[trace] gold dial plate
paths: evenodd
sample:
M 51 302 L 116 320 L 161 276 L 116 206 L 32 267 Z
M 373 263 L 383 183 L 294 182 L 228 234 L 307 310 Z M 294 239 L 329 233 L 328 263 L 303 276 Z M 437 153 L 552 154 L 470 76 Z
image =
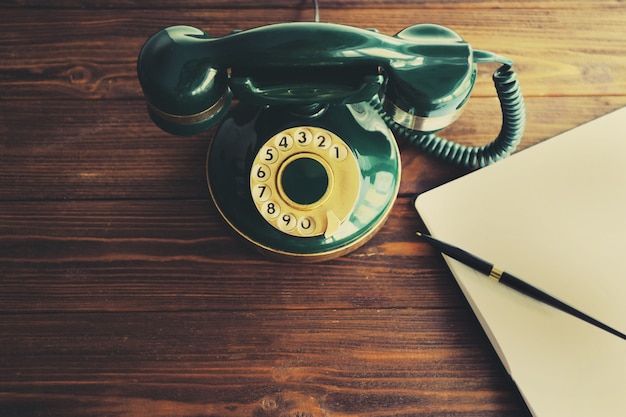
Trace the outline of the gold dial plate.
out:
M 330 238 L 350 215 L 356 203 L 360 189 L 360 171 L 356 157 L 350 148 L 341 138 L 329 131 L 318 127 L 302 126 L 284 130 L 270 138 L 260 149 L 254 160 L 250 176 L 250 189 L 254 203 L 261 216 L 275 228 L 289 235 L 301 237 L 309 237 L 323 235 Z M 314 161 L 323 167 L 328 179 L 327 186 L 321 197 L 310 203 L 300 203 L 293 200 L 283 188 L 283 177 L 286 167 L 303 157 Z

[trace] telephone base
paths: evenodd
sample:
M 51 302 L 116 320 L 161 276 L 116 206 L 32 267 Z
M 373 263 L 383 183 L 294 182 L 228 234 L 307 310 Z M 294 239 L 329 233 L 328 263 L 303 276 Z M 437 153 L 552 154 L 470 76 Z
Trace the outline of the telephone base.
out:
M 312 115 L 292 111 L 284 106 L 251 106 L 240 102 L 223 121 L 211 141 L 207 157 L 207 179 L 211 196 L 220 214 L 237 233 L 266 256 L 283 261 L 318 262 L 341 256 L 356 249 L 368 241 L 385 222 L 396 198 L 400 181 L 400 156 L 394 136 L 380 116 L 366 103 L 342 105 L 332 104 Z

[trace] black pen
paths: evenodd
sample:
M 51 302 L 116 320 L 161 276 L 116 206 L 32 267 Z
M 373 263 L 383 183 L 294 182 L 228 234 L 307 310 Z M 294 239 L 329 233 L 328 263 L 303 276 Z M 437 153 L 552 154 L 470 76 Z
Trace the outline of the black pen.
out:
M 444 254 L 494 279 L 498 282 L 516 290 L 537 300 L 556 308 L 621 338 L 626 340 L 626 335 L 576 309 L 533 286 L 512 275 L 497 268 L 492 264 L 475 256 L 461 249 L 441 241 L 427 234 L 416 232 L 417 236 Z

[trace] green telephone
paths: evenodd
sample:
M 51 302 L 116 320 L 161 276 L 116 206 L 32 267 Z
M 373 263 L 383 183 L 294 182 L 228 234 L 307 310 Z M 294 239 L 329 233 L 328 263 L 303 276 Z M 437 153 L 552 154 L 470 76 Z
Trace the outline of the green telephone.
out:
M 338 24 L 296 22 L 270 25 L 213 38 L 200 29 L 187 26 L 168 27 L 155 34 L 144 45 L 138 57 L 138 75 L 153 122 L 165 131 L 180 135 L 197 134 L 221 122 L 210 142 L 206 167 L 209 190 L 216 207 L 229 226 L 264 253 L 280 259 L 307 262 L 325 260 L 344 254 L 364 244 L 384 223 L 394 203 L 400 183 L 400 157 L 394 133 L 432 154 L 466 166 L 481 167 L 507 156 L 519 144 L 525 125 L 524 101 L 510 60 L 488 52 L 475 50 L 457 34 L 443 26 L 425 24 L 408 27 L 394 36 Z M 503 114 L 502 130 L 495 140 L 484 147 L 466 147 L 439 137 L 436 133 L 457 119 L 469 97 L 480 62 L 498 62 L 503 64 L 493 75 Z M 230 110 L 233 97 L 240 102 Z

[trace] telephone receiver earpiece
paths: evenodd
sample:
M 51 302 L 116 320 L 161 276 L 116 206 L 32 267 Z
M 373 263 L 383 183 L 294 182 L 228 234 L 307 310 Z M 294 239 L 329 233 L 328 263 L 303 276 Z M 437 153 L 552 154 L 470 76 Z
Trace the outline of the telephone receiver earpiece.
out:
M 161 126 L 176 133 L 204 130 L 218 121 L 233 95 L 240 100 L 260 105 L 271 104 L 349 103 L 369 100 L 386 85 L 385 102 L 398 112 L 440 120 L 452 120 L 469 95 L 474 84 L 475 72 L 471 46 L 449 29 L 434 25 L 420 25 L 409 27 L 392 37 L 373 31 L 335 24 L 315 23 L 282 23 L 234 33 L 220 38 L 213 38 L 200 29 L 186 26 L 177 26 L 164 29 L 149 39 L 139 55 L 138 66 L 139 79 L 153 114 Z

